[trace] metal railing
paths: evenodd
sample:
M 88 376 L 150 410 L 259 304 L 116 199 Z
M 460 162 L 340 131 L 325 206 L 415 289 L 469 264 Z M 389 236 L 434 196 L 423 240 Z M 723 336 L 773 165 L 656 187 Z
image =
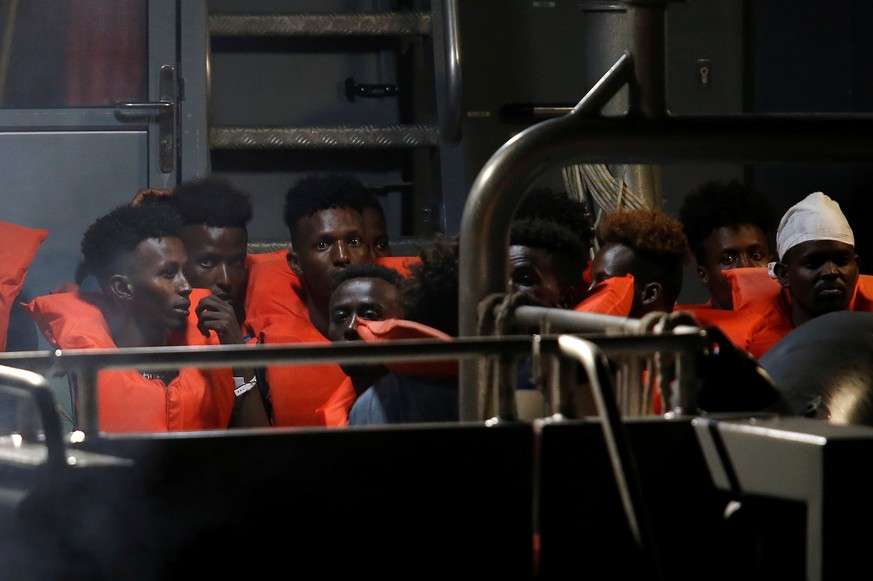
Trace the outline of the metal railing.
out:
M 79 430 L 96 435 L 99 431 L 96 380 L 98 371 L 104 369 L 136 369 L 140 371 L 157 371 L 172 368 L 193 367 L 208 368 L 333 363 L 369 363 L 431 361 L 443 360 L 482 361 L 495 356 L 525 356 L 531 354 L 533 342 L 530 336 L 516 335 L 501 337 L 462 337 L 444 341 L 432 339 L 398 340 L 369 343 L 356 341 L 327 344 L 243 345 L 224 345 L 204 347 L 174 347 L 37 351 L 0 353 L 0 364 L 32 370 L 50 376 L 74 373 L 77 377 Z M 550 325 L 565 329 L 583 329 L 608 356 L 637 354 L 641 356 L 655 351 L 694 353 L 705 343 L 700 333 L 624 335 L 611 335 L 593 332 L 625 325 L 636 327 L 637 321 L 622 318 L 535 307 L 519 307 L 519 316 L 533 325 L 548 320 Z M 557 336 L 537 335 L 536 348 L 541 354 L 560 356 Z

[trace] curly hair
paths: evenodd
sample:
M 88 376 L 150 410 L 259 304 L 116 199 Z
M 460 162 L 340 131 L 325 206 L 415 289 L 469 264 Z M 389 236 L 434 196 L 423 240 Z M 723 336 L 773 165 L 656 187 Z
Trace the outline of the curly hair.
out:
M 84 256 L 84 268 L 82 272 L 95 275 L 102 282 L 121 268 L 123 260 L 130 254 L 134 252 L 139 244 L 147 239 L 169 237 L 182 237 L 182 221 L 177 211 L 170 204 L 158 203 L 150 203 L 136 206 L 126 204 L 118 207 L 96 220 L 85 232 L 81 244 L 81 249 Z
M 300 219 L 313 215 L 321 211 L 336 208 L 350 208 L 360 211 L 366 206 L 364 200 L 370 192 L 355 176 L 348 174 L 335 174 L 311 175 L 303 177 L 287 190 L 285 198 L 284 217 L 284 222 L 289 229 L 293 241 L 295 237 L 296 225 Z
M 749 224 L 757 227 L 768 237 L 776 227 L 776 217 L 768 200 L 764 194 L 735 180 L 725 183 L 708 181 L 686 196 L 678 212 L 679 220 L 682 224 L 690 247 L 699 263 L 704 263 L 706 259 L 703 248 L 705 239 L 717 228 Z
M 406 318 L 440 330 L 452 336 L 458 336 L 459 300 L 459 240 L 457 236 L 440 235 L 424 246 L 419 254 L 421 261 L 410 268 L 410 277 L 401 283 L 401 302 Z
M 605 214 L 597 230 L 602 245 L 611 242 L 626 246 L 634 251 L 634 269 L 632 273 L 641 283 L 660 282 L 669 295 L 677 297 L 681 289 L 683 278 L 683 270 L 689 259 L 687 240 L 681 223 L 662 211 L 649 209 L 621 210 Z
M 252 219 L 253 211 L 249 195 L 239 190 L 229 180 L 216 176 L 208 176 L 202 178 L 184 181 L 178 185 L 168 199 L 178 210 L 184 225 L 201 224 L 212 227 L 231 228 L 246 228 L 248 222 Z
M 543 250 L 552 255 L 570 284 L 583 285 L 583 273 L 589 261 L 589 255 L 590 245 L 586 246 L 578 236 L 568 228 L 550 220 L 544 219 L 524 219 L 513 224 L 510 234 L 510 244 Z
M 593 222 L 590 210 L 586 203 L 570 197 L 566 191 L 557 191 L 547 187 L 540 187 L 529 190 L 524 196 L 514 214 L 514 220 L 543 219 L 555 222 L 567 228 L 580 238 L 590 252 L 594 231 Z
M 344 282 L 350 279 L 357 278 L 379 278 L 395 286 L 399 287 L 404 278 L 400 272 L 393 268 L 377 263 L 362 263 L 350 265 L 341 269 L 333 276 L 331 283 L 331 291 L 335 290 Z

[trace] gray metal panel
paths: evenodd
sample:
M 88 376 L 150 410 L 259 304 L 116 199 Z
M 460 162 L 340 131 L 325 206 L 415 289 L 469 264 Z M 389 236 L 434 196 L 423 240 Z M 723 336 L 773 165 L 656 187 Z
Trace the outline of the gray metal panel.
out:
M 190 179 L 207 174 L 210 170 L 208 127 L 208 112 L 207 108 L 209 89 L 208 67 L 209 37 L 207 30 L 207 9 L 205 0 L 188 0 L 180 3 L 180 20 L 179 27 L 186 32 L 180 36 L 179 55 L 180 53 L 179 72 L 184 88 L 183 98 L 179 100 L 181 142 L 180 147 L 181 158 L 179 172 L 179 181 Z
M 118 118 L 113 109 L 91 108 L 67 108 L 65 109 L 0 109 L 0 128 L 6 129 L 29 130 L 71 128 L 103 129 L 144 130 L 148 123 L 124 121 Z
M 74 279 L 75 269 L 80 259 L 80 240 L 86 228 L 99 216 L 117 205 L 127 202 L 142 185 L 147 173 L 147 137 L 145 131 L 42 131 L 38 132 L 0 132 L 0 173 L 3 177 L 2 196 L 5 201 L 1 219 L 29 227 L 47 229 L 50 233 L 39 249 L 28 271 L 24 289 L 31 296 L 47 293 Z

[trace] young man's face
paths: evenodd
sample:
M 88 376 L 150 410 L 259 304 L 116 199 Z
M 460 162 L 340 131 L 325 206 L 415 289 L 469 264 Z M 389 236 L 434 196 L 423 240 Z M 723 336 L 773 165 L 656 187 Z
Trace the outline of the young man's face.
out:
M 357 329 L 360 320 L 376 321 L 402 317 L 398 287 L 383 279 L 372 277 L 359 277 L 344 281 L 332 293 L 329 305 L 330 321 L 328 338 L 333 341 L 360 340 Z
M 365 227 L 365 233 L 369 244 L 372 257 L 385 257 L 392 256 L 387 232 L 387 228 L 384 217 L 377 209 L 370 207 L 365 207 L 363 211 L 363 216 Z
M 534 248 L 522 245 L 510 245 L 508 252 L 508 291 L 513 292 L 525 292 L 532 295 L 549 306 L 559 308 L 572 308 L 572 290 L 555 259 L 552 254 L 540 248 Z
M 244 303 L 246 283 L 246 274 L 245 263 L 248 239 L 246 229 L 239 227 L 212 227 L 201 224 L 184 226 L 184 242 L 187 254 L 187 259 L 184 269 L 186 277 L 193 287 L 209 289 L 213 294 L 232 305 L 240 322 L 244 320 Z
M 361 339 L 357 329 L 360 320 L 376 321 L 403 317 L 398 288 L 384 279 L 373 277 L 358 277 L 344 281 L 332 293 L 329 306 L 329 327 L 328 338 L 334 341 L 352 341 Z M 366 388 L 386 372 L 381 365 L 353 364 L 341 364 L 343 371 L 358 382 L 361 388 Z
M 296 226 L 293 248 L 288 254 L 288 262 L 291 269 L 299 276 L 311 300 L 326 306 L 330 298 L 331 290 L 331 279 L 338 270 L 352 264 L 366 262 L 370 256 L 369 247 L 366 242 L 363 218 L 359 211 L 349 208 L 333 208 L 318 212 L 299 220 Z
M 795 326 L 826 313 L 848 309 L 857 283 L 859 273 L 857 257 L 852 246 L 846 243 L 828 240 L 818 240 L 801 243 L 789 249 L 781 262 L 777 264 L 776 273 L 782 286 L 789 289 L 792 302 L 792 316 Z
M 189 313 L 191 286 L 182 272 L 186 259 L 185 247 L 181 239 L 173 237 L 147 239 L 138 245 L 130 261 L 131 267 L 127 274 L 131 308 L 138 320 L 155 329 L 178 331 L 185 329 Z
M 766 236 L 759 227 L 748 224 L 734 226 L 726 226 L 714 229 L 702 243 L 706 261 L 697 267 L 698 280 L 707 287 L 711 295 L 714 309 L 732 309 L 732 287 L 722 273 L 726 270 L 748 267 L 766 267 L 771 260 L 771 254 Z
M 632 249 L 622 244 L 614 242 L 606 242 L 598 251 L 592 260 L 590 274 L 593 286 L 609 278 L 616 277 L 622 277 L 633 273 L 635 255 Z M 635 278 L 635 288 L 633 304 L 629 316 L 638 317 L 642 316 L 644 309 L 642 301 L 640 283 L 639 279 Z

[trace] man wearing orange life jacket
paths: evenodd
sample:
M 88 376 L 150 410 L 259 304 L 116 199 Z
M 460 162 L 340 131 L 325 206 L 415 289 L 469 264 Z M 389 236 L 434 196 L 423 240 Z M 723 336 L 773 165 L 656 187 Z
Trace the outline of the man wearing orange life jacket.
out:
M 777 233 L 777 250 L 779 261 L 770 264 L 768 269 L 744 269 L 732 277 L 734 301 L 745 309 L 762 314 L 776 338 L 761 348 L 764 352 L 793 329 L 822 314 L 844 310 L 873 311 L 873 277 L 859 275 L 858 262 L 854 247 L 854 234 L 837 202 L 821 192 L 814 192 L 790 208 L 781 219 Z
M 634 277 L 635 293 L 631 308 L 627 316 L 638 318 L 650 312 L 671 312 L 681 291 L 683 279 L 683 269 L 687 259 L 687 243 L 681 224 L 661 211 L 644 209 L 640 210 L 620 210 L 606 214 L 598 227 L 598 235 L 601 245 L 594 258 L 591 268 L 592 283 L 595 284 L 612 277 L 623 277 L 629 274 Z
M 213 321 L 216 328 L 226 335 L 220 338 L 224 344 L 258 343 L 246 323 L 245 298 L 247 275 L 246 265 L 248 237 L 247 223 L 252 219 L 252 205 L 248 195 L 235 187 L 227 180 L 213 175 L 181 182 L 166 199 L 178 210 L 183 222 L 182 236 L 187 256 L 183 271 L 193 288 L 207 289 L 212 293 L 193 305 L 201 326 Z M 258 427 L 270 425 L 272 413 L 270 399 L 262 369 L 239 367 L 234 370 L 236 401 L 230 427 Z
M 546 306 L 556 308 L 573 308 L 580 302 L 585 292 L 583 273 L 587 266 L 590 248 L 584 245 L 578 235 L 558 223 L 542 219 L 523 219 L 515 222 L 511 229 L 507 260 L 508 292 L 525 292 L 535 297 Z
M 201 320 L 189 324 L 193 296 L 199 300 L 207 291 L 194 293 L 183 272 L 186 255 L 181 236 L 181 221 L 176 211 L 164 203 L 139 206 L 122 205 L 96 221 L 85 233 L 82 243 L 86 271 L 98 280 L 102 292 L 57 293 L 37 298 L 26 306 L 48 340 L 59 348 L 159 347 L 176 344 L 216 344 L 223 333 L 220 321 Z M 100 430 L 108 432 L 144 432 L 227 428 L 234 403 L 233 371 L 228 368 L 205 369 L 184 368 L 177 370 L 143 373 L 133 370 L 105 370 L 98 373 L 98 407 Z
M 733 308 L 732 287 L 724 272 L 739 268 L 765 267 L 771 259 L 769 238 L 775 225 L 775 216 L 768 201 L 763 194 L 736 181 L 725 183 L 710 181 L 686 196 L 679 210 L 679 218 L 688 239 L 688 243 L 696 260 L 698 280 L 709 291 L 710 299 L 703 304 L 680 304 L 675 309 L 692 313 L 703 327 L 718 326 L 734 344 L 755 356 L 760 356 L 758 345 L 769 340 L 759 334 L 767 334 L 765 320 L 757 314 L 745 310 Z
M 309 343 L 328 343 L 328 312 L 332 277 L 346 266 L 371 261 L 369 239 L 362 213 L 366 189 L 354 176 L 330 174 L 308 176 L 301 179 L 287 191 L 284 219 L 290 233 L 291 249 L 262 256 L 251 256 L 246 299 L 247 321 L 256 335 L 266 344 Z M 316 412 L 347 377 L 337 363 L 313 365 L 276 365 L 266 368 L 276 426 L 324 426 L 323 417 Z M 405 259 L 379 258 L 406 273 Z
M 873 277 L 859 274 L 857 257 L 854 251 L 854 235 L 837 202 L 820 192 L 815 192 L 790 208 L 782 218 L 777 233 L 777 250 L 781 261 L 772 263 L 766 268 L 749 268 L 737 269 L 725 274 L 731 283 L 734 308 L 758 314 L 766 320 L 767 339 L 754 347 L 762 355 L 795 328 L 809 320 L 825 313 L 844 310 L 873 312 Z
M 636 210 L 618 210 L 604 215 L 596 231 L 601 246 L 595 255 L 591 266 L 592 290 L 605 281 L 617 278 L 625 282 L 633 281 L 633 294 L 628 312 L 614 314 L 636 318 L 640 318 L 649 313 L 658 312 L 668 313 L 672 311 L 682 288 L 684 266 L 687 260 L 687 242 L 680 223 L 659 210 L 640 209 Z M 661 413 L 660 391 L 655 389 L 653 394 L 654 412 Z
M 403 318 L 399 286 L 404 277 L 397 270 L 378 264 L 364 263 L 350 266 L 335 275 L 329 309 L 330 315 L 329 337 L 333 342 L 362 340 L 359 330 L 366 321 L 380 321 Z M 348 376 L 340 386 L 318 410 L 319 415 L 323 415 L 325 425 L 336 427 L 348 425 L 348 413 L 357 397 L 387 372 L 387 367 L 377 364 L 341 364 L 342 369 Z
M 349 411 L 348 425 L 383 424 L 456 421 L 459 417 L 458 380 L 457 360 L 394 365 L 388 364 L 388 371 L 358 397 Z M 434 338 L 447 339 L 458 336 L 459 291 L 458 282 L 458 237 L 438 237 L 423 249 L 419 261 L 411 267 L 410 278 L 402 284 L 401 303 L 405 319 L 388 319 L 383 323 L 373 321 L 372 339 L 409 338 Z M 360 328 L 361 337 L 368 340 Z
M 700 308 L 732 310 L 731 286 L 722 273 L 735 268 L 754 267 L 766 267 L 772 258 L 769 239 L 776 224 L 776 219 L 769 203 L 763 194 L 736 181 L 725 184 L 711 180 L 686 196 L 679 210 L 679 218 L 697 263 L 696 270 L 699 282 L 708 290 L 711 299 Z

